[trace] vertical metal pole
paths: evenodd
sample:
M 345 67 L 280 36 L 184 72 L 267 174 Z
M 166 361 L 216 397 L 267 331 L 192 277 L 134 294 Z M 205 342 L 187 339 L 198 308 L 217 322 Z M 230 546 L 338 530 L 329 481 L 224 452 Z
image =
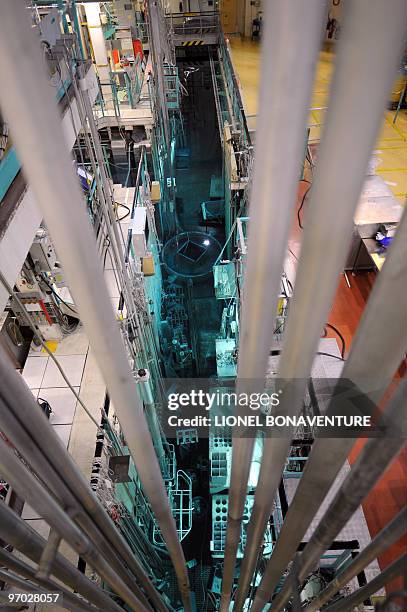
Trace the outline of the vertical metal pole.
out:
M 73 22 L 74 30 L 76 34 L 81 58 L 83 60 L 85 59 L 85 55 L 82 37 L 81 27 L 78 16 L 78 11 L 75 0 L 72 0 L 71 5 L 71 11 Z
M 66 16 L 64 3 L 63 0 L 58 0 L 58 7 L 61 14 L 62 21 L 64 33 L 67 34 L 69 33 L 67 20 Z
M 242 385 L 259 386 L 265 379 L 274 330 L 278 296 L 289 229 L 292 220 L 303 149 L 303 139 L 322 29 L 325 3 L 321 0 L 315 0 L 305 3 L 300 0 L 271 0 L 265 4 L 265 24 L 262 53 L 260 99 L 260 110 L 256 140 L 253 186 L 251 195 L 247 266 L 245 276 L 238 368 L 238 392 L 243 392 Z M 240 438 L 235 434 L 233 440 L 233 453 L 222 591 L 221 612 L 228 612 L 237 551 L 240 539 L 241 525 L 254 442 L 254 438 Z M 294 73 L 297 78 L 289 79 L 286 75 Z
M 401 92 L 400 97 L 398 102 L 396 111 L 394 115 L 393 122 L 393 124 L 395 124 L 399 113 L 400 111 L 403 100 L 406 93 L 407 87 L 407 80 Z M 407 79 L 407 74 L 406 77 Z
M 59 254 L 71 289 L 92 348 L 114 405 L 145 493 L 149 501 L 174 565 L 186 612 L 191 610 L 188 576 L 184 557 L 159 466 L 132 374 L 108 294 L 92 231 L 69 155 L 64 143 L 60 119 L 43 67 L 39 43 L 31 29 L 24 3 L 5 0 L 0 4 L 0 52 L 3 58 L 0 69 L 1 83 L 0 100 L 4 113 L 8 118 L 16 147 L 24 168 L 25 175 L 35 195 Z

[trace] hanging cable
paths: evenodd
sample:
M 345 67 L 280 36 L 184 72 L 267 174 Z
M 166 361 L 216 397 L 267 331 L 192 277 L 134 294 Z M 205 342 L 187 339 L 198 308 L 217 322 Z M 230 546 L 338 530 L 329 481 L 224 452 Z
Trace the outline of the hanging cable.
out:
M 115 202 L 114 204 L 117 208 L 119 206 L 125 209 L 126 209 L 127 212 L 121 217 L 117 217 L 117 220 L 120 222 L 127 218 L 130 215 L 131 211 L 130 207 L 122 203 Z
M 290 253 L 298 263 L 299 260 L 298 258 L 295 254 L 290 247 L 288 249 Z
M 306 180 L 307 179 L 302 179 L 301 182 L 304 182 L 309 184 L 309 186 L 303 195 L 300 206 L 299 207 L 297 213 L 298 224 L 300 228 L 300 229 L 304 229 L 302 224 L 301 222 L 301 218 L 300 214 L 303 207 L 308 194 L 310 190 L 312 185 L 311 185 L 310 181 Z
M 342 357 L 336 355 L 321 351 L 319 351 L 315 354 L 334 358 L 343 362 L 346 360 Z
M 50 290 L 55 297 L 61 302 L 72 312 L 77 316 L 78 314 L 66 301 L 61 298 L 59 294 L 55 291 L 51 284 L 46 280 L 45 275 L 41 275 L 41 278 Z
M 341 355 L 343 359 L 344 359 L 346 348 L 346 344 L 344 338 L 337 328 L 333 325 L 329 323 L 326 323 L 326 327 L 328 327 L 334 331 L 340 339 L 341 341 Z
M 106 265 L 107 255 L 109 254 L 111 259 L 112 260 L 112 258 L 111 254 L 109 252 L 110 244 L 110 239 L 107 235 L 105 240 L 107 241 L 106 248 L 104 255 L 103 262 L 103 268 L 105 271 Z M 113 264 L 113 260 L 112 262 L 112 266 Z

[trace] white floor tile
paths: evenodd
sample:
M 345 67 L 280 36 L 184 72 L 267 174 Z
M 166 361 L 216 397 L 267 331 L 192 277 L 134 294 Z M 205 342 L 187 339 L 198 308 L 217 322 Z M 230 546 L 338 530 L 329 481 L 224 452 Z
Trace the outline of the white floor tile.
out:
M 48 539 L 50 528 L 48 524 L 44 520 L 40 519 L 36 519 L 32 520 L 27 520 L 27 524 L 31 527 L 45 539 Z M 24 561 L 29 565 L 33 565 L 32 561 L 27 558 L 28 557 L 23 557 Z
M 53 425 L 59 425 L 72 424 L 74 416 L 77 401 L 70 388 L 56 387 L 58 388 L 53 388 L 41 389 L 40 397 L 45 400 L 51 405 L 52 413 L 50 416 L 50 423 Z M 75 391 L 79 394 L 79 387 L 75 387 Z
M 65 446 L 67 448 L 69 443 L 69 439 L 72 425 L 70 424 L 68 425 L 54 425 L 53 428 L 56 434 L 58 435 Z
M 58 357 L 58 361 L 65 373 L 71 385 L 75 387 L 80 386 L 86 357 L 86 355 L 63 355 Z M 41 387 L 41 390 L 45 388 L 64 387 L 68 386 L 54 362 L 50 358 L 45 371 L 45 372 Z
M 360 506 L 348 522 L 337 536 L 335 541 L 345 541 L 358 540 L 360 551 L 367 546 L 371 540 L 369 532 L 363 511 Z M 303 540 L 308 542 L 320 521 L 324 515 L 350 469 L 349 463 L 346 461 L 317 512 Z M 292 502 L 300 479 L 292 478 L 284 479 L 284 486 L 289 504 Z M 374 578 L 379 572 L 379 566 L 375 560 L 365 572 L 369 580 Z M 322 563 L 325 564 L 330 564 L 331 560 Z
M 55 352 L 55 356 L 64 355 L 85 355 L 87 352 L 89 346 L 89 342 L 85 333 L 81 325 L 76 331 L 68 336 L 66 336 L 63 340 L 59 342 Z
M 22 518 L 25 520 L 29 520 L 42 518 L 40 516 L 29 504 L 25 503 L 23 509 L 22 514 Z
M 33 342 L 32 342 L 30 347 L 30 351 L 29 352 L 28 357 L 42 357 L 47 356 L 47 353 L 43 350 L 42 346 L 39 347 L 35 346 Z
M 31 356 L 27 358 L 23 371 L 22 375 L 25 381 L 30 389 L 37 389 L 41 387 L 42 382 L 46 368 L 47 364 L 49 358 L 44 356 L 42 357 L 31 357 Z

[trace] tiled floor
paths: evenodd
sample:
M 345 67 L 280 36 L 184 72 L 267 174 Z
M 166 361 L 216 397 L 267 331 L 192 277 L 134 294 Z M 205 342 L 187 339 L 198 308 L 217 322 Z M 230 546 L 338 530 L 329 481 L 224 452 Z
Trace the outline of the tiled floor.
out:
M 50 421 L 52 425 L 68 425 L 73 423 L 77 400 L 70 389 L 58 387 L 59 388 L 42 388 L 41 391 L 40 397 L 48 402 L 52 407 L 52 413 L 50 417 Z M 80 387 L 73 387 L 78 394 L 80 390 Z
M 48 361 L 48 356 L 39 356 L 35 355 L 27 358 L 24 369 L 23 374 L 25 381 L 30 389 L 39 389 L 41 386 L 45 371 Z
M 58 362 L 69 380 L 71 385 L 75 387 L 80 386 L 85 362 L 86 355 L 58 355 Z M 67 388 L 67 384 L 61 374 L 57 366 L 53 360 L 49 357 L 40 389 L 57 388 Z
M 50 421 L 57 433 L 68 447 L 71 428 L 74 420 L 77 401 L 52 359 L 41 351 L 40 353 L 31 351 L 26 361 L 22 374 L 28 386 L 32 391 L 35 397 L 48 401 L 53 411 L 50 417 Z M 60 342 L 57 349 L 57 358 L 69 381 L 76 391 L 80 391 L 87 354 L 89 346 L 81 328 L 79 330 Z M 67 344 L 67 349 L 71 354 L 75 349 L 75 339 L 77 343 L 77 351 L 86 351 L 82 353 L 64 355 L 64 345 Z

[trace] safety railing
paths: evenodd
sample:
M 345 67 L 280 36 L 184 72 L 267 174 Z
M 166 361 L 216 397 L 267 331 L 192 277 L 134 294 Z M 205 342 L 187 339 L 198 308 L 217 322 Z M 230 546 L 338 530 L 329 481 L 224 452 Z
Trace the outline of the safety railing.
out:
M 112 71 L 110 74 L 110 80 L 106 82 L 100 82 L 100 92 L 94 106 L 94 116 L 96 120 L 114 115 L 118 121 L 123 116 L 123 109 L 136 108 L 139 101 L 144 81 L 145 60 L 136 55 L 135 62 L 119 71 Z
M 206 12 L 179 13 L 166 14 L 166 19 L 171 32 L 176 37 L 180 37 L 184 38 L 191 37 L 203 37 L 210 35 L 218 35 L 220 31 L 220 27 L 219 16 L 217 12 L 208 11 Z
M 241 133 L 241 137 L 240 142 L 241 146 L 250 147 L 252 143 L 249 128 L 247 122 L 239 85 L 236 78 L 228 44 L 222 32 L 220 34 L 220 43 L 218 49 L 218 54 L 225 80 L 226 86 L 231 103 L 231 108 L 233 115 L 233 119 Z
M 191 530 L 192 526 L 192 512 L 193 508 L 192 501 L 192 481 L 189 475 L 182 470 L 177 470 L 174 486 L 169 485 L 168 492 L 171 507 L 177 529 L 179 540 L 182 541 L 188 534 Z M 161 533 L 157 524 L 155 522 L 153 532 L 153 541 L 158 546 L 163 546 L 164 542 Z

